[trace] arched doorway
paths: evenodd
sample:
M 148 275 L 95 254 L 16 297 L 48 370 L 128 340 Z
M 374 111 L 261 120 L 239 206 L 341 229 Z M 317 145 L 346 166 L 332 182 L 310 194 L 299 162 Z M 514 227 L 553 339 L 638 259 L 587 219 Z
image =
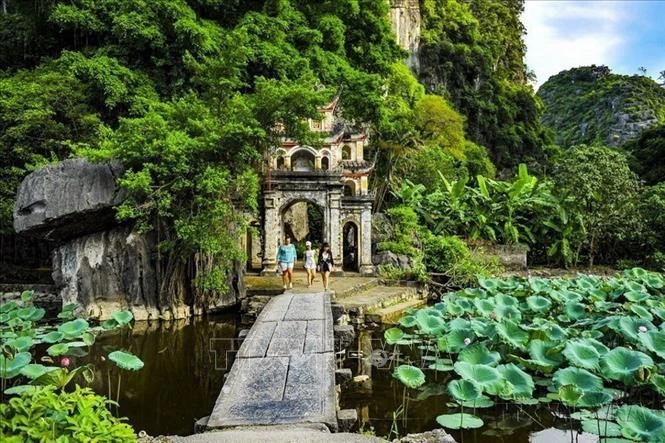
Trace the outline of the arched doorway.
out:
M 344 224 L 343 229 L 342 250 L 343 248 L 343 270 L 348 271 L 357 272 L 359 268 L 358 263 L 359 243 L 358 226 L 353 222 L 349 221 Z
M 283 210 L 281 214 L 281 221 L 283 237 L 289 236 L 296 247 L 298 258 L 301 261 L 305 248 L 306 241 L 312 241 L 312 249 L 318 249 L 324 241 L 324 216 L 323 209 L 318 205 L 312 202 L 305 200 L 298 200 L 287 205 Z M 280 243 L 284 240 L 281 238 Z
M 293 171 L 313 171 L 315 168 L 315 157 L 313 153 L 308 150 L 304 149 L 300 149 L 291 156 L 291 163 Z

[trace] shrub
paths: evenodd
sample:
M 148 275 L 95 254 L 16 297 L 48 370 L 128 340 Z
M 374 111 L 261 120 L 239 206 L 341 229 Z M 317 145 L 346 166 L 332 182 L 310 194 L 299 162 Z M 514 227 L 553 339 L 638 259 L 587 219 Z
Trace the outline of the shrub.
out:
M 21 396 L 10 399 L 7 404 L 0 404 L 0 440 L 6 443 L 18 443 L 26 441 L 98 441 L 120 442 L 135 441 L 136 437 L 131 427 L 112 415 L 107 406 L 113 402 L 95 394 L 91 389 L 78 387 L 72 392 L 57 392 L 55 387 L 47 386 L 24 392 Z
M 424 261 L 427 271 L 446 274 L 455 286 L 475 285 L 479 276 L 486 276 L 500 271 L 500 267 L 492 261 L 482 259 L 473 255 L 465 242 L 458 237 L 454 236 L 439 236 L 431 235 L 426 235 L 423 243 L 424 255 Z

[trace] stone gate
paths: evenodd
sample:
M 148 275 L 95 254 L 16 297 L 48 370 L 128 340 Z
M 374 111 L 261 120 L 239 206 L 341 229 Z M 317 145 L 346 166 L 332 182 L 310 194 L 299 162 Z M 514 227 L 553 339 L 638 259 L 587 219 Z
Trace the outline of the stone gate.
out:
M 277 266 L 275 259 L 276 251 L 285 236 L 283 219 L 284 213 L 294 202 L 308 202 L 317 206 L 323 215 L 323 241 L 329 242 L 336 265 L 341 268 L 344 258 L 344 243 L 351 244 L 354 257 L 354 270 L 364 274 L 373 274 L 371 258 L 371 212 L 373 196 L 368 192 L 368 176 L 373 166 L 364 159 L 364 148 L 367 142 L 366 134 L 354 131 L 348 124 L 335 116 L 336 100 L 322 110 L 322 120 L 309 120 L 310 130 L 322 133 L 323 143 L 319 148 L 299 144 L 287 138 L 271 159 L 269 172 L 264 176 L 263 191 L 262 248 L 262 273 L 275 272 Z

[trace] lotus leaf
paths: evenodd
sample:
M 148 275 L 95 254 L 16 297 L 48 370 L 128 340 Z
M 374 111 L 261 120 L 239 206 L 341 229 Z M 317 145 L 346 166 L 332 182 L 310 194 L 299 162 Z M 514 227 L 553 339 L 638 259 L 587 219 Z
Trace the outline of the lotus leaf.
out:
M 582 397 L 578 403 L 578 406 L 583 407 L 598 407 L 609 403 L 614 399 L 609 393 L 602 391 L 597 392 L 591 391 L 585 391 Z
M 569 318 L 575 320 L 580 318 L 585 315 L 585 307 L 582 303 L 576 302 L 569 302 L 565 304 L 564 309 L 565 315 Z
M 618 347 L 613 349 L 601 358 L 601 367 L 603 375 L 609 379 L 621 381 L 626 384 L 631 384 L 638 373 L 639 369 L 653 366 L 653 360 L 646 354 L 623 347 Z
M 563 360 L 560 347 L 556 343 L 542 340 L 534 340 L 529 343 L 528 351 L 532 362 L 538 366 L 544 372 L 551 372 L 553 368 L 557 367 L 561 364 Z
M 10 346 L 15 349 L 16 352 L 21 352 L 29 350 L 33 344 L 33 340 L 32 337 L 26 336 L 22 336 L 6 341 L 6 345 Z
M 582 421 L 582 430 L 585 432 L 597 435 L 604 437 L 622 437 L 621 430 L 619 425 L 613 422 L 605 420 L 590 419 Z
M 535 388 L 534 382 L 531 376 L 515 365 L 513 363 L 498 366 L 497 369 L 503 378 L 507 381 L 511 383 L 513 387 L 514 395 L 518 397 L 531 397 Z
M 56 331 L 52 331 L 41 338 L 44 342 L 49 343 L 55 343 L 60 341 L 64 338 L 64 334 L 61 332 Z
M 618 319 L 615 330 L 621 334 L 627 339 L 637 343 L 638 339 L 638 334 L 643 331 L 645 332 L 657 329 L 650 321 L 638 318 L 639 317 L 631 317 L 623 316 Z M 611 328 L 614 325 L 610 325 Z
M 522 317 L 521 311 L 515 306 L 497 305 L 496 310 L 495 308 L 495 313 L 497 320 L 501 320 L 506 319 L 511 320 L 520 321 Z
M 636 304 L 632 304 L 630 307 L 630 311 L 637 315 L 639 317 L 646 320 L 651 321 L 653 320 L 653 316 L 647 309 L 640 305 Z
M 77 319 L 64 323 L 58 327 L 58 331 L 63 333 L 67 339 L 72 339 L 80 337 L 80 335 L 88 330 L 89 326 L 88 322 L 83 319 Z
M 529 335 L 519 327 L 519 325 L 513 321 L 504 319 L 503 321 L 497 324 L 496 329 L 499 336 L 507 343 L 517 348 L 522 349 L 524 348 L 529 339 Z
M 42 308 L 37 308 L 33 306 L 22 308 L 17 310 L 17 314 L 18 318 L 22 319 L 22 320 L 35 322 L 41 320 L 44 316 L 46 311 Z
M 448 372 L 454 370 L 453 365 L 449 362 L 443 362 L 439 359 L 433 363 L 429 365 L 428 366 L 428 370 L 429 369 L 441 372 Z
M 582 368 L 569 367 L 567 368 L 557 370 L 553 375 L 552 380 L 555 387 L 559 388 L 566 385 L 573 385 L 578 387 L 584 391 L 600 391 L 603 387 L 603 382 L 599 377 Z
M 659 356 L 660 358 L 665 359 L 665 331 L 656 331 L 654 330 L 639 334 L 639 339 L 642 344 L 645 348 Z
M 496 366 L 501 358 L 499 353 L 494 351 L 489 351 L 485 345 L 481 344 L 475 344 L 464 349 L 459 353 L 457 361 L 467 362 L 473 364 L 483 364 L 491 366 Z
M 415 317 L 411 315 L 407 315 L 400 318 L 399 323 L 404 327 L 411 327 L 416 326 L 417 322 Z
M 441 337 L 437 340 L 437 344 L 440 350 L 444 352 L 457 352 L 462 349 L 471 344 L 476 338 L 473 330 L 468 329 L 466 330 L 455 330 Z
M 569 406 L 575 407 L 581 399 L 584 393 L 584 391 L 579 387 L 575 385 L 571 384 L 567 384 L 561 386 L 558 391 L 557 396 L 558 400 Z
M 442 426 L 449 429 L 473 429 L 482 427 L 485 423 L 480 418 L 470 414 L 462 414 L 459 413 L 455 414 L 449 414 L 439 415 L 435 420 Z
M 497 306 L 508 306 L 517 307 L 519 303 L 518 299 L 512 296 L 504 294 L 499 294 L 495 296 Z
M 65 354 L 69 350 L 69 346 L 67 344 L 63 343 L 59 343 L 52 345 L 45 351 L 51 356 L 59 356 Z
M 500 283 L 499 279 L 495 278 L 484 278 L 480 277 L 479 279 L 478 277 L 478 283 L 480 287 L 484 289 L 489 293 L 494 293 L 499 289 Z
M 655 374 L 651 376 L 650 381 L 651 384 L 660 394 L 665 396 L 665 375 Z
M 39 364 L 29 364 L 20 369 L 20 374 L 28 378 L 33 379 L 37 378 L 46 373 L 53 370 L 57 370 L 57 367 L 49 367 Z
M 482 388 L 478 384 L 471 380 L 466 380 L 453 380 L 448 385 L 448 391 L 458 402 L 470 401 L 474 401 L 480 398 L 482 392 Z
M 649 294 L 640 290 L 632 290 L 624 293 L 623 295 L 628 301 L 635 302 L 641 302 L 649 298 Z
M 599 363 L 600 355 L 596 348 L 585 340 L 575 340 L 567 342 L 563 354 L 571 364 L 587 369 L 593 370 L 597 368 Z
M 123 310 L 125 311 L 114 312 L 112 315 L 113 319 L 120 325 L 125 325 L 132 321 L 134 317 L 132 312 L 127 310 Z
M 112 330 L 118 327 L 119 326 L 117 322 L 113 319 L 110 319 L 103 321 L 100 326 L 101 326 L 102 330 Z
M 394 328 L 392 328 L 387 329 L 384 333 L 384 337 L 386 340 L 388 344 L 393 345 L 397 343 L 404 337 L 404 333 L 401 329 L 392 327 Z
M 447 326 L 450 331 L 461 329 L 468 329 L 470 326 L 470 321 L 463 318 L 456 318 L 447 323 Z
M 141 369 L 144 365 L 143 361 L 136 356 L 130 353 L 121 351 L 114 351 L 109 354 L 109 359 L 115 363 L 119 367 L 123 369 L 132 370 L 137 370 Z
M 493 313 L 496 307 L 494 303 L 494 298 L 481 299 L 479 298 L 474 300 L 474 303 L 478 312 L 484 316 L 488 316 Z
M 616 418 L 617 422 L 621 427 L 621 431 L 624 437 L 631 439 L 654 442 L 665 440 L 665 417 L 657 414 L 653 411 L 647 408 L 635 405 L 626 405 L 619 408 L 616 413 Z
M 28 364 L 29 364 L 32 358 L 31 354 L 28 352 L 22 352 L 15 354 L 12 359 L 7 357 L 2 353 L 0 353 L 0 378 L 4 378 L 7 379 L 12 378 L 19 374 L 20 370 Z
M 532 311 L 537 312 L 545 312 L 549 310 L 552 304 L 550 300 L 542 296 L 533 295 L 535 296 L 527 297 L 526 301 L 528 306 Z
M 502 377 L 496 368 L 487 365 L 479 364 L 473 364 L 459 361 L 454 364 L 454 371 L 464 379 L 473 381 L 482 387 L 485 391 L 492 392 L 496 392 L 501 388 Z
M 445 325 L 445 324 L 441 317 L 428 313 L 420 314 L 425 311 L 418 311 L 420 312 L 416 315 L 416 319 L 419 329 L 423 332 L 427 334 L 435 335 L 442 331 Z

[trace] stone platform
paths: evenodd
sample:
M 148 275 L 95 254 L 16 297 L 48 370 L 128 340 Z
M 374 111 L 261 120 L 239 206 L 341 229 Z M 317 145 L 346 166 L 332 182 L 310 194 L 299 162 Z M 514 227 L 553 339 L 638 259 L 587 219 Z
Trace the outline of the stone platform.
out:
M 315 423 L 324 424 L 333 432 L 337 430 L 334 353 L 333 348 L 333 324 L 329 293 L 297 293 L 288 292 L 272 298 L 261 312 L 238 352 L 236 359 L 207 423 L 208 430 L 240 426 L 256 426 Z

